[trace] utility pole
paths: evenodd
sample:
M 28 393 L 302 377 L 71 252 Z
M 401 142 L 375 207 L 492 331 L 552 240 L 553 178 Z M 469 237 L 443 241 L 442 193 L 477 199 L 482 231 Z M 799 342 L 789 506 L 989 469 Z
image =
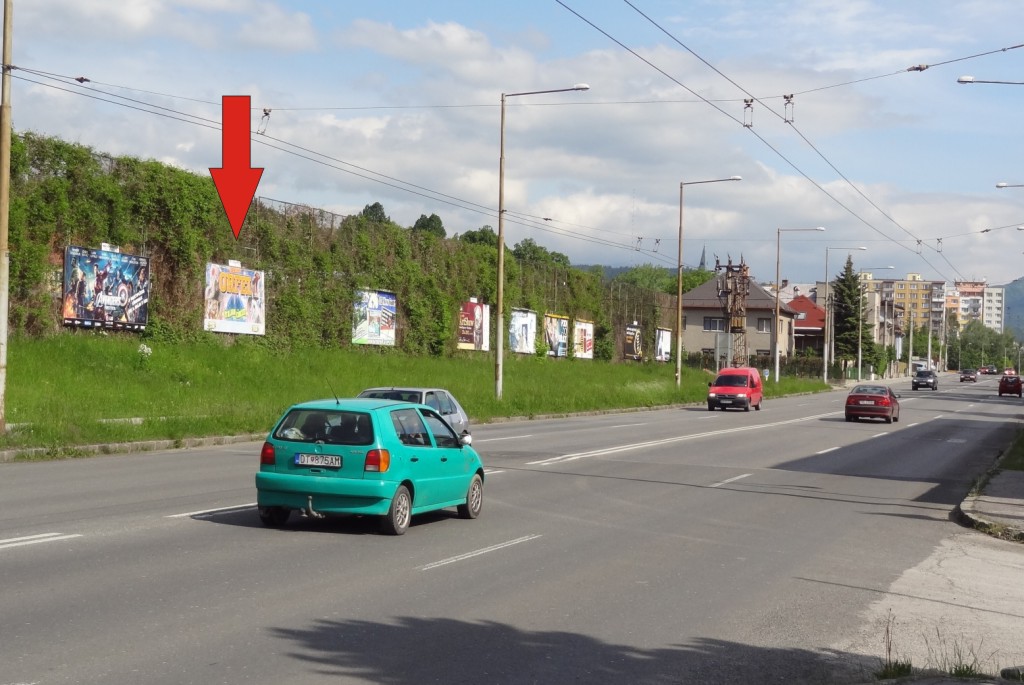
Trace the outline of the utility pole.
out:
M 5 406 L 7 365 L 9 297 L 10 274 L 9 263 L 9 240 L 11 131 L 12 121 L 10 98 L 12 50 L 13 0 L 4 0 L 2 64 L 2 86 L 0 86 L 0 434 L 6 433 L 6 410 Z

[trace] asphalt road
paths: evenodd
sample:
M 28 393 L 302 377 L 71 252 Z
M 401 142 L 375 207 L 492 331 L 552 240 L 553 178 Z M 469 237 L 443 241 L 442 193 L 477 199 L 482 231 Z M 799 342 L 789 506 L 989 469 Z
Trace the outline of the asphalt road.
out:
M 945 375 L 938 391 L 910 391 L 908 380 L 894 383 L 903 400 L 900 423 L 844 422 L 843 392 L 766 401 L 762 412 L 709 412 L 703 407 L 476 426 L 473 439 L 487 466 L 484 513 L 477 521 L 458 520 L 453 511 L 418 517 L 404 538 L 380 536 L 373 520 L 292 520 L 284 531 L 261 528 L 254 509 L 259 443 L 0 466 L 0 684 L 220 683 L 837 683 L 864 680 L 882 657 L 834 648 L 863 638 L 866 614 L 893 585 L 960 534 L 948 514 L 1018 429 L 1022 403 L 1018 398 L 997 398 L 993 379 L 964 385 Z

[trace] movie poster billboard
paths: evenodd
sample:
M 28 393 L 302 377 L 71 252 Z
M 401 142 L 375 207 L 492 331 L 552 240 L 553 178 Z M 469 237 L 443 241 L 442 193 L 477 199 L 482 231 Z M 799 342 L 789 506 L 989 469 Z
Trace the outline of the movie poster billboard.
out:
M 148 305 L 151 283 L 148 258 L 113 251 L 72 246 L 67 246 L 64 255 L 62 317 L 64 325 L 136 331 L 144 330 L 148 321 Z
M 656 349 L 655 360 L 664 362 L 671 361 L 672 357 L 672 331 L 668 329 L 658 328 L 656 331 Z
M 489 351 L 489 324 L 490 310 L 489 305 L 477 303 L 474 299 L 462 304 L 459 316 L 457 349 L 464 350 Z
M 352 343 L 357 344 L 395 346 L 396 316 L 396 294 L 385 291 L 357 291 L 357 298 L 354 304 L 352 335 Z
M 508 333 L 508 347 L 511 352 L 523 354 L 536 354 L 537 314 L 531 310 L 512 309 L 511 314 Z
M 550 314 L 545 314 L 544 321 L 544 333 L 548 356 L 561 357 L 567 357 L 569 320 L 568 317 Z
M 623 356 L 624 358 L 638 361 L 642 360 L 643 353 L 642 344 L 642 333 L 640 327 L 635 325 L 627 325 L 624 341 Z
M 574 334 L 573 338 L 574 350 L 574 357 L 582 359 L 593 359 L 594 353 L 594 324 L 591 322 L 576 320 L 574 323 Z
M 264 272 L 243 268 L 238 265 L 223 265 L 207 262 L 205 274 L 204 297 L 204 329 L 211 332 L 258 335 L 265 335 L 265 309 Z

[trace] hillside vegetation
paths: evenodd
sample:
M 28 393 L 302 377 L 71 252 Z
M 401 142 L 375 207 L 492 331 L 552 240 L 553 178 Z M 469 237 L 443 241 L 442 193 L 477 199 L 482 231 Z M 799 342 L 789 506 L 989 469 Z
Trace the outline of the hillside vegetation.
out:
M 236 242 L 210 177 L 135 158 L 105 156 L 86 147 L 31 133 L 14 135 L 12 146 L 11 273 L 11 332 L 36 337 L 61 332 L 59 299 L 64 248 L 70 244 L 94 248 L 105 242 L 151 259 L 152 290 L 147 338 L 171 341 L 193 340 L 211 335 L 203 331 L 202 283 L 206 263 L 238 259 L 248 268 L 266 271 L 267 335 L 254 342 L 276 348 L 337 348 L 351 345 L 352 304 L 358 289 L 376 289 L 396 292 L 398 303 L 397 351 L 446 357 L 455 353 L 457 316 L 461 303 L 475 296 L 485 303 L 496 302 L 496 236 L 489 226 L 448 238 L 439 216 L 422 217 L 409 229 L 390 221 L 379 202 L 368 206 L 358 215 L 342 216 L 304 206 L 257 197 Z M 640 322 L 648 349 L 653 349 L 655 327 L 673 325 L 674 297 L 625 282 L 605 283 L 600 269 L 572 269 L 566 257 L 523 239 L 506 258 L 505 313 L 515 306 L 595 322 L 595 357 L 611 360 L 626 323 Z

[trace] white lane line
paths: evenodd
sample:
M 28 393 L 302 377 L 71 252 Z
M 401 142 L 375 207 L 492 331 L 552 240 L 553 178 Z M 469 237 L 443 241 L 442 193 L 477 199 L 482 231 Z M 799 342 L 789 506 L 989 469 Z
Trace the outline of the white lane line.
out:
M 947 439 L 946 442 L 949 443 L 958 444 L 965 443 L 968 441 L 965 439 L 957 439 L 953 438 L 955 439 Z
M 940 415 L 942 414 L 938 415 L 936 415 L 936 416 L 932 418 L 937 419 L 943 418 L 944 415 Z
M 521 435 L 505 437 L 485 439 L 474 439 L 474 442 L 490 442 L 508 440 L 513 440 L 532 437 L 532 434 L 528 434 L 526 435 Z
M 645 423 L 622 424 L 610 426 L 607 428 L 616 428 L 629 427 L 642 426 L 647 425 L 646 421 Z
M 501 469 L 497 469 L 485 468 L 484 471 L 485 475 L 489 475 L 501 473 L 505 472 L 505 471 Z
M 239 511 L 255 508 L 258 504 L 254 502 L 246 504 L 220 508 L 203 510 L 166 516 L 166 518 L 180 518 L 195 517 L 200 518 L 228 512 Z
M 523 536 L 519 538 L 495 545 L 428 564 L 420 569 L 422 570 L 429 570 L 474 557 L 487 553 L 539 538 L 540 534 Z
M 839 449 L 839 448 L 840 447 L 837 446 L 829 448 L 817 452 L 814 454 L 818 455 L 822 455 Z
M 881 433 L 870 436 L 874 438 L 877 437 L 883 437 L 887 435 L 889 435 L 889 433 Z
M 727 479 L 709 486 L 712 488 L 716 488 L 726 484 L 734 482 L 753 475 L 754 474 L 748 473 Z
M 906 426 L 908 428 L 914 427 L 920 424 L 918 423 L 920 422 L 914 422 L 916 423 L 911 423 Z
M 840 412 L 831 412 L 823 414 L 815 415 L 789 420 L 772 423 L 735 427 L 735 426 L 724 429 L 651 441 L 630 444 L 588 452 L 568 454 L 537 461 L 527 462 L 527 465 L 535 465 L 544 466 L 598 456 L 669 444 L 701 438 L 752 430 L 768 428 L 802 422 L 834 415 Z
M 0 540 L 0 549 L 4 549 L 22 546 L 71 539 L 81 537 L 83 535 L 76 534 L 46 533 L 37 535 Z

